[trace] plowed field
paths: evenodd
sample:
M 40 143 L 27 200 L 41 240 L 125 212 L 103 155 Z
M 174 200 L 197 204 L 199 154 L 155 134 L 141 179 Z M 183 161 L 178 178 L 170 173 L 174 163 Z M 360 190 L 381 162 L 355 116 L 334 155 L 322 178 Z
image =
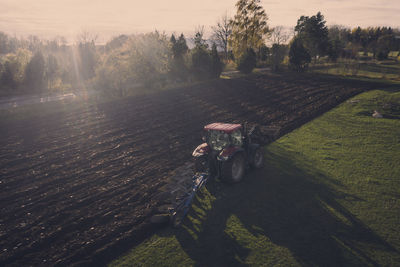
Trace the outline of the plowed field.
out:
M 148 222 L 157 204 L 155 196 L 164 184 L 168 173 L 189 159 L 193 148 L 199 143 L 203 125 L 212 122 L 251 122 L 263 125 L 274 125 L 282 127 L 282 133 L 288 132 L 340 103 L 351 96 L 368 89 L 365 84 L 311 76 L 290 75 L 267 75 L 245 78 L 214 81 L 188 87 L 165 91 L 155 94 L 98 104 L 83 105 L 78 108 L 69 108 L 60 102 L 60 109 L 51 114 L 32 116 L 28 119 L 1 122 L 0 135 L 0 265 L 20 265 L 88 264 L 103 263 L 115 256 L 115 252 L 126 244 L 143 239 L 154 228 Z

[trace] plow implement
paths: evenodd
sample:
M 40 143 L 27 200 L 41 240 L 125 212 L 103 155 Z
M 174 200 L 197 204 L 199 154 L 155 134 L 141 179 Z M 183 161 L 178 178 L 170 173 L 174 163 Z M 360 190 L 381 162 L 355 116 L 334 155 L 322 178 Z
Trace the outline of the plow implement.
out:
M 195 195 L 198 190 L 200 190 L 207 181 L 209 177 L 208 173 L 197 173 L 192 177 L 193 185 L 191 191 L 190 191 L 177 200 L 177 204 L 172 211 L 171 218 L 171 223 L 174 227 L 178 227 L 188 212 L 190 208 Z
M 193 163 L 187 163 L 175 170 L 175 174 L 171 179 L 169 188 L 165 188 L 166 192 L 160 194 L 158 198 L 162 205 L 157 210 L 155 215 L 151 219 L 151 223 L 164 224 L 169 224 L 174 227 L 178 227 L 182 222 L 189 211 L 196 194 L 206 183 L 210 177 L 209 173 L 205 172 L 201 172 L 193 173 Z

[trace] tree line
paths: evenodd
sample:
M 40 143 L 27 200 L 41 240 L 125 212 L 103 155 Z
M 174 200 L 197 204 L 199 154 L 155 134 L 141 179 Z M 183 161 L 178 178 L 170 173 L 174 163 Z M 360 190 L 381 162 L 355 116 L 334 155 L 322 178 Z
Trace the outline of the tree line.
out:
M 400 51 L 400 30 L 389 27 L 373 27 L 363 28 L 359 27 L 352 29 L 339 25 L 327 26 L 324 17 L 320 12 L 312 16 L 301 16 L 293 30 L 293 34 L 286 33 L 281 26 L 268 28 L 268 17 L 259 0 L 238 0 L 236 4 L 236 13 L 233 18 L 228 18 L 225 14 L 213 29 L 217 42 L 224 51 L 225 57 L 235 61 L 238 69 L 244 72 L 250 72 L 257 65 L 269 64 L 273 70 L 278 71 L 286 57 L 289 68 L 298 71 L 305 71 L 311 62 L 318 63 L 319 59 L 324 58 L 334 63 L 340 58 L 360 59 L 360 51 L 366 59 L 372 53 L 371 59 L 382 60 L 387 59 L 390 51 Z M 270 42 L 271 46 L 266 46 L 266 41 Z
M 97 48 L 95 44 L 95 38 L 88 33 L 83 33 L 79 36 L 76 44 L 72 46 L 67 44 L 66 38 L 58 37 L 51 40 L 42 40 L 35 36 L 31 36 L 27 38 L 21 38 L 11 37 L 4 33 L 0 32 L 0 95 L 25 94 L 36 94 L 68 90 L 79 85 L 79 80 L 87 80 L 94 77 L 98 57 Z
M 296 27 L 294 28 L 295 34 L 290 44 L 289 59 L 291 65 L 295 70 L 304 71 L 313 58 L 315 62 L 322 57 L 326 57 L 330 62 L 335 62 L 340 58 L 361 59 L 360 52 L 363 57 L 367 57 L 371 54 L 371 59 L 382 60 L 388 59 L 389 51 L 400 51 L 400 33 L 399 29 L 393 29 L 390 27 L 373 27 L 363 28 L 359 27 L 352 29 L 342 26 L 336 25 L 327 27 L 323 15 L 319 12 L 315 15 L 310 17 L 306 16 L 302 16 L 298 19 Z
M 193 39 L 195 45 L 190 50 L 183 34 L 170 36 L 156 31 L 151 33 L 131 35 L 121 35 L 113 38 L 104 45 L 96 45 L 96 37 L 86 32 L 82 33 L 74 44 L 68 46 L 64 40 L 59 38 L 49 41 L 44 41 L 34 37 L 23 39 L 12 38 L 0 32 L 0 95 L 23 94 L 31 93 L 35 94 L 64 91 L 83 88 L 97 90 L 109 95 L 123 96 L 141 88 L 159 88 L 171 84 L 189 81 L 210 79 L 219 77 L 222 71 L 223 65 L 215 43 L 209 44 L 204 38 L 204 28 L 198 28 Z
M 144 88 L 160 88 L 181 83 L 218 78 L 225 64 L 231 64 L 244 73 L 249 73 L 257 66 L 270 66 L 275 71 L 279 70 L 284 62 L 294 71 L 305 71 L 311 62 L 317 63 L 322 58 L 334 62 L 340 58 L 358 58 L 362 56 L 380 60 L 386 59 L 390 51 L 400 51 L 400 30 L 387 27 L 350 28 L 336 25 L 328 27 L 323 15 L 319 12 L 314 16 L 300 16 L 292 33 L 287 33 L 282 26 L 270 28 L 268 24 L 268 16 L 261 4 L 261 0 L 237 0 L 236 5 L 236 12 L 232 18 L 224 14 L 211 29 L 213 34 L 207 40 L 204 35 L 204 27 L 197 27 L 189 48 L 185 35 L 181 34 L 168 35 L 157 31 L 145 34 L 121 35 L 113 38 L 104 45 L 95 44 L 97 37 L 87 32 L 80 34 L 74 44 L 68 44 L 65 38 L 59 37 L 49 40 L 42 40 L 34 36 L 26 38 L 16 38 L 0 32 L 0 95 L 39 93 L 45 93 L 87 88 L 99 91 L 109 95 L 123 96 Z

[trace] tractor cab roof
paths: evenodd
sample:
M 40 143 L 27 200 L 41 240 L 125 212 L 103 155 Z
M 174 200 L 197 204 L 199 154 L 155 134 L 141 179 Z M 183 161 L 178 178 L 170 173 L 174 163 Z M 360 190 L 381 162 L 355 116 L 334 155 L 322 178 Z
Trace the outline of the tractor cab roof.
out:
M 208 131 L 213 130 L 222 131 L 228 134 L 229 134 L 241 128 L 242 126 L 241 124 L 237 124 L 219 123 L 211 123 L 213 124 L 209 124 L 204 127 L 204 130 Z

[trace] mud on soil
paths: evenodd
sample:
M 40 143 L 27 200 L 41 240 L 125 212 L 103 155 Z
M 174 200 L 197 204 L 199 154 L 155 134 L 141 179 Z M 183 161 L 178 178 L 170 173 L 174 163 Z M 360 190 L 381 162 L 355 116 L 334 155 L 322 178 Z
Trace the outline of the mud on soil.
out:
M 146 96 L 134 97 L 101 104 L 91 104 L 75 109 L 65 108 L 45 116 L 33 116 L 34 119 L 0 123 L 0 265 L 71 265 L 104 264 L 115 257 L 133 243 L 140 241 L 155 230 L 155 226 L 149 223 L 149 219 L 160 204 L 156 197 L 165 185 L 171 172 L 189 159 L 192 151 L 200 141 L 202 126 L 216 121 L 236 123 L 248 122 L 281 128 L 280 136 L 287 133 L 352 96 L 368 89 L 367 84 L 337 80 L 325 77 L 288 75 L 256 76 L 238 79 L 213 81 L 185 88 L 180 88 Z

